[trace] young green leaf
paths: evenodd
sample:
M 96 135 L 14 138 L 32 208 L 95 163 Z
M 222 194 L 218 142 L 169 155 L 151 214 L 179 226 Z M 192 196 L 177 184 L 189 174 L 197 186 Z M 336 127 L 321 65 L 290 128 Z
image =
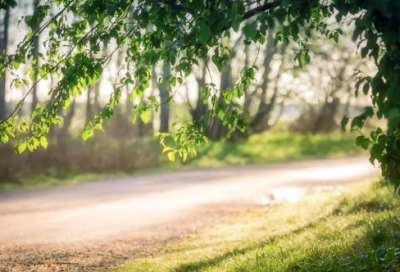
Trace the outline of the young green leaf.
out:
M 89 138 L 93 136 L 93 129 L 90 127 L 86 128 L 85 127 L 84 131 L 83 131 L 81 136 L 82 136 L 83 141 L 85 141 Z
M 43 148 L 46 149 L 47 149 L 48 145 L 48 141 L 47 138 L 42 136 L 40 139 L 40 143 Z
M 15 149 L 18 154 L 22 154 L 26 149 L 27 145 L 27 143 L 28 142 L 24 141 L 20 143 L 15 146 Z
M 169 152 L 168 155 L 168 159 L 172 162 L 176 161 L 175 160 L 175 152 Z
M 163 151 L 162 152 L 163 154 L 169 151 L 173 151 L 173 148 L 169 147 L 164 147 Z
M 140 119 L 141 119 L 143 123 L 147 124 L 149 121 L 150 115 L 149 110 L 144 110 L 140 112 Z

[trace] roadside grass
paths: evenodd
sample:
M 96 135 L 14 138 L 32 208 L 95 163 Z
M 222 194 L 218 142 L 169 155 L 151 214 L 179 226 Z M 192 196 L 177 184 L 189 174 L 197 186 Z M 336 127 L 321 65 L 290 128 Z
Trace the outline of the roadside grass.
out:
M 306 135 L 283 132 L 279 133 L 275 132 L 254 135 L 246 141 L 236 142 L 211 142 L 200 150 L 199 155 L 189 161 L 188 165 L 199 167 L 214 167 L 232 165 L 238 165 L 261 164 L 271 162 L 281 162 L 299 160 L 353 156 L 362 154 L 364 151 L 355 145 L 355 138 L 354 134 L 346 133 L 325 134 L 313 135 L 312 134 Z
M 180 170 L 185 169 L 208 168 L 216 168 L 225 166 L 244 165 L 257 165 L 269 163 L 296 161 L 329 158 L 339 158 L 356 156 L 365 154 L 367 153 L 355 144 L 355 138 L 354 134 L 348 133 L 321 134 L 315 135 L 310 134 L 306 135 L 302 134 L 283 132 L 274 132 L 272 133 L 265 133 L 251 136 L 248 140 L 244 141 L 234 142 L 221 141 L 215 142 L 210 142 L 199 149 L 197 156 L 189 158 L 187 162 L 183 163 L 179 161 L 173 162 L 169 162 L 165 155 L 161 155 L 159 167 L 153 168 L 142 169 L 136 172 L 138 174 L 146 174 Z
M 24 177 L 21 181 L 17 182 L 13 181 L 14 182 L 0 182 L 0 191 L 12 190 L 19 189 L 27 189 L 42 188 L 60 185 L 72 185 L 77 184 L 83 182 L 87 182 L 101 180 L 126 176 L 127 174 L 123 173 L 105 174 L 88 173 L 86 174 L 70 174 L 66 176 L 61 178 L 47 175 L 32 175 Z
M 335 271 L 347 272 L 400 271 L 400 199 L 394 196 L 392 188 L 384 187 L 381 183 L 365 184 L 351 186 L 341 194 L 335 193 L 327 193 L 315 195 L 296 203 L 260 209 L 235 219 L 230 222 L 207 229 L 196 235 L 193 235 L 171 244 L 159 251 L 148 253 L 143 253 L 142 257 L 130 261 L 112 272 L 126 272 L 130 271 L 145 272 L 228 272 L 302 271 L 306 272 Z
M 222 141 L 209 143 L 201 147 L 196 157 L 191 157 L 185 164 L 179 161 L 169 162 L 166 155 L 161 155 L 161 150 L 155 139 L 149 139 L 138 144 L 130 143 L 120 143 L 116 140 L 108 141 L 107 146 L 101 154 L 101 157 L 106 158 L 114 163 L 119 161 L 135 163 L 134 170 L 130 171 L 116 170 L 117 165 L 113 167 L 102 168 L 100 172 L 92 173 L 89 166 L 86 172 L 83 166 L 81 170 L 55 169 L 49 172 L 44 168 L 42 172 L 47 172 L 51 174 L 25 174 L 20 176 L 17 181 L 0 180 L 0 190 L 29 189 L 33 188 L 54 186 L 64 184 L 73 184 L 100 179 L 115 178 L 123 175 L 159 173 L 163 172 L 197 168 L 212 168 L 233 165 L 247 165 L 262 164 L 272 162 L 279 162 L 325 158 L 336 158 L 363 154 L 363 150 L 355 145 L 355 135 L 348 133 L 337 133 L 329 135 L 306 135 L 283 132 L 269 132 L 252 136 L 246 141 L 232 142 Z M 124 156 L 116 156 L 121 149 L 123 144 Z M 81 154 L 89 153 L 83 144 Z M 78 153 L 74 158 L 80 158 Z M 85 160 L 79 163 L 85 164 Z M 129 148 L 135 149 L 130 152 Z M 64 173 L 59 176 L 59 172 Z

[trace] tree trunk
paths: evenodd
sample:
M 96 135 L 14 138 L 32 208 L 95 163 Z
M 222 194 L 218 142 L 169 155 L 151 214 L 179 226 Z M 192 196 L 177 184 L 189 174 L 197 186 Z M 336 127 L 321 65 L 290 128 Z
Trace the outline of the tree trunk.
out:
M 335 129 L 337 125 L 335 122 L 335 118 L 337 114 L 340 104 L 340 100 L 337 96 L 337 92 L 343 87 L 343 82 L 347 64 L 349 60 L 347 60 L 341 69 L 340 69 L 333 85 L 333 90 L 327 93 L 325 101 L 320 111 L 312 129 L 312 133 L 315 134 L 320 132 L 327 133 L 331 132 Z
M 277 94 L 278 88 L 275 88 L 272 96 L 269 102 L 267 102 L 267 95 L 269 84 L 269 75 L 271 71 L 271 64 L 273 57 L 277 51 L 274 42 L 274 38 L 271 30 L 268 35 L 266 54 L 264 60 L 264 75 L 263 80 L 261 86 L 261 91 L 260 102 L 258 108 L 258 110 L 253 119 L 250 123 L 250 125 L 252 132 L 261 132 L 265 127 L 268 121 L 267 119 L 271 112 L 275 103 Z M 283 46 L 281 54 L 283 55 L 285 50 Z M 281 64 L 283 66 L 283 60 Z
M 65 140 L 69 138 L 69 130 L 75 113 L 76 103 L 76 99 L 73 99 L 73 100 L 68 111 L 66 115 L 64 115 L 63 126 L 61 130 L 60 128 L 59 139 Z
M 165 86 L 159 86 L 159 93 L 161 102 L 160 111 L 160 127 L 159 132 L 161 133 L 165 133 L 169 132 L 169 128 L 170 110 L 169 103 L 166 103 L 169 97 L 169 91 L 167 87 Z M 163 77 L 165 78 L 170 77 L 171 73 L 170 66 L 168 65 L 164 65 L 163 68 Z
M 218 105 L 226 107 L 225 101 L 223 97 L 222 92 L 226 91 L 227 89 L 233 85 L 232 70 L 231 65 L 232 64 L 228 63 L 224 65 L 221 75 L 220 87 L 221 93 L 218 99 Z M 208 131 L 206 132 L 208 138 L 212 140 L 219 140 L 226 136 L 228 132 L 228 127 L 224 126 L 222 121 L 218 116 L 214 116 L 211 121 L 211 124 Z
M 39 36 L 36 36 L 33 41 L 33 55 L 34 53 L 33 60 L 37 63 L 33 63 L 34 78 L 34 82 L 37 82 L 38 78 L 39 55 Z M 38 103 L 37 90 L 37 84 L 36 83 L 33 87 L 32 92 L 31 113 L 32 112 L 36 109 Z M 39 0 L 35 0 L 33 4 L 34 12 L 36 8 L 39 4 Z M 36 24 L 34 31 L 33 29 L 34 32 L 38 31 L 39 27 L 39 24 Z
M 206 60 L 203 64 L 203 66 L 202 73 L 200 77 L 196 78 L 198 85 L 198 97 L 196 103 L 195 109 L 191 109 L 190 113 L 193 121 L 195 122 L 200 121 L 201 117 L 207 112 L 208 108 L 208 103 L 204 104 L 203 99 L 204 101 L 204 95 L 203 97 L 199 89 L 205 85 L 205 81 L 207 66 L 207 62 Z
M 249 115 L 250 106 L 252 101 L 252 99 L 256 91 L 255 91 L 252 93 L 249 92 L 249 88 L 244 89 L 245 99 L 243 107 L 244 112 L 248 114 Z M 245 65 L 246 67 L 250 67 L 250 47 L 251 46 L 247 45 L 245 47 Z
M 328 102 L 326 101 L 323 105 L 315 122 L 312 131 L 313 135 L 321 132 L 326 133 L 332 132 L 336 127 L 335 119 L 340 101 L 339 98 L 334 97 L 332 102 Z
M 69 159 L 69 154 L 70 136 L 69 132 L 73 117 L 75 113 L 76 103 L 76 99 L 73 100 L 68 111 L 64 116 L 63 121 L 63 127 L 57 131 L 57 146 L 58 150 L 56 159 L 58 165 L 63 166 L 59 168 L 61 171 L 64 169 L 70 169 L 70 165 L 74 162 Z M 58 175 L 63 177 L 63 176 L 68 174 L 67 172 L 59 172 Z
M 3 31 L 1 36 L 0 45 L 0 54 L 7 54 L 8 40 L 8 30 L 9 26 L 10 10 L 8 7 L 5 12 L 3 23 Z M 7 112 L 6 111 L 6 102 L 5 98 L 6 94 L 6 72 L 5 72 L 1 75 L 0 80 L 0 120 L 4 120 L 6 117 Z
M 95 91 L 95 86 L 89 86 L 87 92 L 86 110 L 86 119 L 85 124 L 89 123 L 94 117 L 92 102 L 92 97 Z

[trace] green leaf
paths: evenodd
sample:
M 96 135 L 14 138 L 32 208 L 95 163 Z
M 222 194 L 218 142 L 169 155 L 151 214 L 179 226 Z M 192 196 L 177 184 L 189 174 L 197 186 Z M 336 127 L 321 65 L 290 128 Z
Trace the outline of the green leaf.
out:
M 168 155 L 168 159 L 172 162 L 176 161 L 175 160 L 175 152 L 169 152 Z
M 219 119 L 223 121 L 226 115 L 226 110 L 222 107 L 217 107 L 216 109 L 217 115 L 219 118 Z
M 220 58 L 216 55 L 213 55 L 212 58 L 212 62 L 216 65 L 219 72 L 222 72 L 223 68 L 223 63 Z
M 153 95 L 148 98 L 151 103 L 152 104 L 154 105 L 158 104 L 157 98 Z
M 188 156 L 188 152 L 185 150 L 183 150 L 182 153 L 182 159 L 184 163 L 186 161 Z
M 265 44 L 266 40 L 266 39 L 264 35 L 260 34 L 258 38 L 258 42 L 261 44 Z
M 24 20 L 27 25 L 33 29 L 35 25 L 33 18 L 33 16 L 29 15 L 30 16 L 25 16 L 25 19 Z
M 211 98 L 211 102 L 214 108 L 215 107 L 216 107 L 218 103 L 218 97 L 215 95 L 214 94 Z
M 173 151 L 174 149 L 170 147 L 165 147 L 162 152 L 164 155 L 164 153 L 169 151 Z
M 176 86 L 176 84 L 177 78 L 175 77 L 171 77 L 170 82 L 171 86 Z
M 89 138 L 93 136 L 93 129 L 90 127 L 86 128 L 85 127 L 84 131 L 83 131 L 81 136 L 82 136 L 83 141 L 85 141 Z
M 369 48 L 367 46 L 361 49 L 361 57 L 364 58 L 366 57 L 369 52 Z
M 364 109 L 363 116 L 372 117 L 373 117 L 374 113 L 374 111 L 373 107 L 369 106 L 368 106 L 364 107 Z
M 9 139 L 9 136 L 4 133 L 0 134 L 0 142 L 4 143 L 8 143 Z
M 236 32 L 238 32 L 241 22 L 240 18 L 236 18 L 236 16 L 232 23 L 232 29 Z
M 104 108 L 101 115 L 102 115 L 102 117 L 106 119 L 110 119 L 114 114 L 114 112 L 112 108 L 108 106 Z
M 31 80 L 34 81 L 35 79 L 35 72 L 32 68 L 32 71 L 31 69 L 29 75 Z
M 333 38 L 336 43 L 340 42 L 339 41 L 339 34 L 340 33 L 336 32 L 333 34 Z
M 368 138 L 362 135 L 360 136 L 359 136 L 355 139 L 356 143 L 356 145 L 361 147 L 365 150 L 367 150 L 369 146 L 370 142 Z
M 148 110 L 144 110 L 140 112 L 140 119 L 141 119 L 143 123 L 147 124 L 149 121 L 150 115 Z
M 14 83 L 15 86 L 18 90 L 20 86 L 20 84 L 21 82 L 18 80 L 17 79 Z
M 387 136 L 383 134 L 379 136 L 378 140 L 378 144 L 381 146 L 385 146 L 387 142 Z
M 15 147 L 16 151 L 18 154 L 22 154 L 26 149 L 27 144 L 25 140 L 24 142 L 22 142 L 16 145 Z
M 351 123 L 351 129 L 353 130 L 357 130 L 361 129 L 364 125 L 365 121 L 365 117 L 361 115 L 359 116 L 358 116 L 354 118 L 353 119 Z
M 275 11 L 275 15 L 278 20 L 281 24 L 283 24 L 286 18 L 287 14 L 286 9 L 282 8 L 280 8 Z
M 381 128 L 378 127 L 376 130 L 377 131 L 372 131 L 370 134 L 371 139 L 374 141 L 376 141 L 378 137 L 382 132 Z
M 307 53 L 303 54 L 305 55 L 301 55 L 301 59 L 303 64 L 307 64 L 311 62 L 311 58 L 309 54 Z
M 227 105 L 231 104 L 233 97 L 233 91 L 229 90 L 227 90 L 227 91 L 223 93 L 224 97 L 224 100 Z
M 47 138 L 42 136 L 40 139 L 40 143 L 43 148 L 46 149 L 47 149 L 48 145 L 48 141 Z
M 321 16 L 317 11 L 313 10 L 312 11 L 312 16 L 314 19 L 318 20 L 322 17 Z
M 203 44 L 206 44 L 212 35 L 211 29 L 206 25 L 204 25 L 200 30 L 198 36 L 199 41 Z
M 246 38 L 246 39 L 255 41 L 257 36 L 258 31 L 257 28 L 257 21 L 255 21 L 253 22 L 245 25 L 242 30 Z
M 367 84 L 364 84 L 363 88 L 363 92 L 366 96 L 367 95 L 369 91 L 369 86 L 370 88 L 369 83 L 365 83 Z
M 30 152 L 33 152 L 35 148 L 33 142 L 34 141 L 31 141 L 27 143 L 27 147 Z
M 245 120 L 241 118 L 239 119 L 238 120 L 236 125 L 239 130 L 244 133 L 248 127 L 245 121 L 243 121 Z
M 238 98 L 240 98 L 244 95 L 244 91 L 243 90 L 240 86 L 236 86 L 234 90 L 234 96 Z
M 247 72 L 246 75 L 251 79 L 255 79 L 255 69 L 251 68 L 250 68 L 246 70 L 248 71 Z
M 391 109 L 389 112 L 388 119 L 389 127 L 391 128 L 395 128 L 399 126 L 400 124 L 400 110 L 398 109 Z
M 26 122 L 22 122 L 18 127 L 18 130 L 21 132 L 26 132 L 28 129 L 29 128 L 27 123 Z
M 298 61 L 300 69 L 301 68 L 303 68 L 303 58 L 301 54 L 299 53 L 297 54 L 296 55 L 294 59 Z
M 374 144 L 371 149 L 370 152 L 371 157 L 370 158 L 372 165 L 375 160 L 380 160 L 382 159 L 382 155 L 384 148 L 384 146 L 378 144 Z

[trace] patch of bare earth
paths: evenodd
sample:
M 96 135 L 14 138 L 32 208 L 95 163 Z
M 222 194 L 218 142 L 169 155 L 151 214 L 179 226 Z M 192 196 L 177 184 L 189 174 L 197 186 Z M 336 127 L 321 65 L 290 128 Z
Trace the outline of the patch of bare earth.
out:
M 255 205 L 232 203 L 218 204 L 202 205 L 183 215 L 178 218 L 172 218 L 167 223 L 139 229 L 135 228 L 134 232 L 122 233 L 116 237 L 112 237 L 107 239 L 75 244 L 64 243 L 58 244 L 33 244 L 24 246 L 16 245 L 0 245 L 0 272 L 35 271 L 39 272 L 56 271 L 86 271 L 102 271 L 115 267 L 132 258 L 143 256 L 148 256 L 160 252 L 167 243 L 187 235 L 195 234 L 200 229 L 218 223 L 226 221 L 231 218 L 260 207 Z

